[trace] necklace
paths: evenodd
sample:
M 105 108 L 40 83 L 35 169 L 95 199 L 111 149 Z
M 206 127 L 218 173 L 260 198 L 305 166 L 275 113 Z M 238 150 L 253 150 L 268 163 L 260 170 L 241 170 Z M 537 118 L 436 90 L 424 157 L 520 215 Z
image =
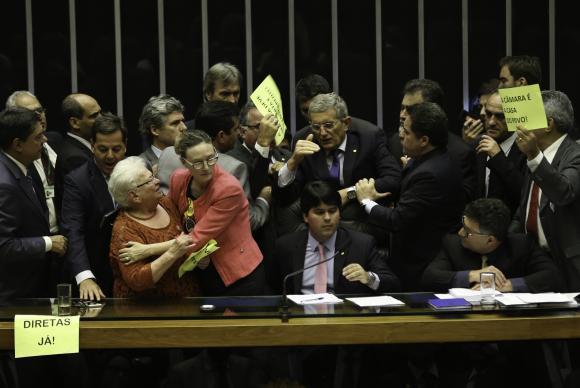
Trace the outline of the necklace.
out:
M 157 213 L 157 209 L 155 209 L 154 213 L 150 216 L 146 217 L 142 217 L 136 216 L 135 215 L 128 212 L 127 212 L 131 217 L 139 220 L 143 220 L 143 221 L 152 219 L 156 214 Z

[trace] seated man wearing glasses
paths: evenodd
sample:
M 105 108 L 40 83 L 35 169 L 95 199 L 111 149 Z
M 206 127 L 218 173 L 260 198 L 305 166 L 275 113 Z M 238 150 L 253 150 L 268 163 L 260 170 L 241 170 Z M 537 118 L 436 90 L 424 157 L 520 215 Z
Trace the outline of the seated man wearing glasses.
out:
M 510 211 L 504 203 L 497 199 L 478 199 L 467 205 L 463 214 L 463 226 L 457 234 L 450 234 L 444 237 L 441 251 L 425 270 L 422 281 L 426 289 L 443 292 L 456 287 L 463 288 L 478 287 L 481 272 L 491 272 L 495 274 L 496 289 L 502 292 L 535 292 L 558 291 L 563 288 L 563 281 L 553 261 L 546 252 L 539 248 L 532 238 L 523 234 L 508 233 L 508 228 L 511 221 Z
M 298 198 L 305 184 L 314 180 L 334 181 L 340 189 L 339 192 L 343 206 L 342 220 L 354 220 L 367 224 L 367 216 L 356 202 L 356 194 L 354 186 L 361 178 L 375 178 L 378 190 L 396 195 L 399 191 L 401 176 L 400 167 L 386 148 L 384 132 L 372 124 L 363 120 L 353 119 L 349 116 L 346 103 L 341 97 L 333 93 L 316 95 L 310 103 L 308 111 L 310 126 L 299 131 L 295 137 L 292 156 L 279 172 L 277 191 L 284 202 L 290 203 Z M 369 232 L 378 237 L 372 230 L 360 225 L 362 231 Z M 386 235 L 383 230 L 381 237 Z

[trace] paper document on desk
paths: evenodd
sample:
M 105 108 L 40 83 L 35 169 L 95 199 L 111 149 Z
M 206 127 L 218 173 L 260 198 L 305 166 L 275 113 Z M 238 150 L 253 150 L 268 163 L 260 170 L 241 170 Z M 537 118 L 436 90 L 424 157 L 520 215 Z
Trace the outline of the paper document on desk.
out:
M 299 305 L 329 304 L 343 303 L 343 300 L 337 297 L 333 294 L 327 293 L 318 293 L 320 294 L 294 295 L 287 295 L 288 299 Z
M 454 298 L 463 298 L 473 304 L 479 304 L 482 298 L 481 291 L 464 288 L 449 288 L 449 294 Z M 495 296 L 502 295 L 502 293 L 498 291 L 495 291 Z
M 530 305 L 550 303 L 568 303 L 575 306 L 577 304 L 573 298 L 573 295 L 556 293 L 540 293 L 536 294 L 528 293 L 508 293 L 501 296 L 496 297 L 496 300 L 504 306 L 513 306 Z
M 401 301 L 397 299 L 390 296 L 385 295 L 383 296 L 363 297 L 345 298 L 360 307 L 374 307 L 397 306 L 403 306 L 406 304 Z

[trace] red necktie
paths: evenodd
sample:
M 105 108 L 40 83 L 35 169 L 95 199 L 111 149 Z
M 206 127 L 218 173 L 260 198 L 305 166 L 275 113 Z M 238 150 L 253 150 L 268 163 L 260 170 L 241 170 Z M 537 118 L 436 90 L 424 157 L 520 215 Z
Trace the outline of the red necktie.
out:
M 537 221 L 538 215 L 539 190 L 539 187 L 534 181 L 532 187 L 531 197 L 530 198 L 528 214 L 526 220 L 526 229 L 527 233 L 532 234 L 537 240 L 538 236 L 538 225 Z
M 326 262 L 322 264 L 317 266 L 316 269 L 315 274 L 314 293 L 325 293 L 327 290 L 327 267 Z M 319 250 L 319 262 L 324 261 L 325 257 L 324 245 L 319 244 L 318 248 Z

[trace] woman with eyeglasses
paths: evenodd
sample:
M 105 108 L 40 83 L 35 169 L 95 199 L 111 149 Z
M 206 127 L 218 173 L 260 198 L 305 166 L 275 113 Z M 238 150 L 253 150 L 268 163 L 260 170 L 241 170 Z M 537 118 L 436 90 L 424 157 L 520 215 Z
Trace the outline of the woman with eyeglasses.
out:
M 182 134 L 175 147 L 185 168 L 176 170 L 171 176 L 168 197 L 177 205 L 184 230 L 192 239 L 194 246 L 187 251 L 194 252 L 202 248 L 212 239 L 216 241 L 219 249 L 197 265 L 203 295 L 211 296 L 236 295 L 260 295 L 264 293 L 265 274 L 262 264 L 263 256 L 252 236 L 249 223 L 248 202 L 239 181 L 217 165 L 218 155 L 208 135 L 204 131 L 194 130 Z M 167 248 L 167 245 L 151 245 L 147 246 L 131 246 L 123 252 L 133 260 L 159 253 L 160 249 Z
M 109 189 L 120 209 L 114 223 L 110 248 L 110 260 L 114 278 L 113 297 L 182 297 L 199 295 L 199 286 L 196 274 L 189 272 L 180 278 L 178 276 L 178 269 L 186 257 L 186 253 L 192 246 L 192 238 L 182 232 L 179 213 L 171 200 L 164 196 L 160 189 L 159 181 L 146 167 L 144 160 L 138 157 L 129 157 L 117 163 L 109 179 Z M 129 260 L 122 252 L 129 241 L 135 244 L 156 244 L 162 247 L 156 254 L 140 261 Z

